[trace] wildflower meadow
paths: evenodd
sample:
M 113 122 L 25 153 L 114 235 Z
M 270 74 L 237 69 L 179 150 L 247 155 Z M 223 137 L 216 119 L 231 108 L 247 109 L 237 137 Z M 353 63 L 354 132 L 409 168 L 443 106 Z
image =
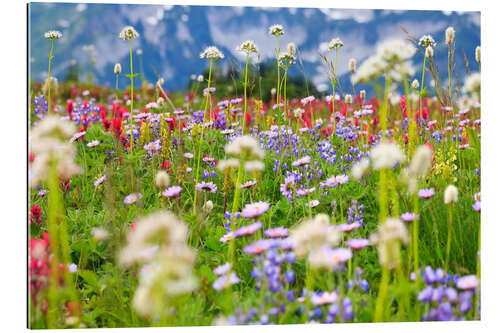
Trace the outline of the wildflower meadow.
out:
M 113 36 L 127 51 L 127 62 L 117 60 L 112 70 L 116 82 L 110 85 L 56 78 L 52 68 L 61 55 L 63 33 L 54 29 L 30 38 L 43 40 L 47 51 L 45 80 L 29 83 L 29 189 L 28 296 L 30 328 L 78 328 L 271 324 L 353 323 L 481 320 L 481 48 L 466 49 L 467 69 L 455 67 L 458 50 L 455 27 L 446 27 L 436 33 L 385 40 L 373 46 L 371 54 L 362 61 L 347 56 L 345 50 L 351 47 L 340 34 L 323 41 L 327 48 L 320 53 L 329 88 L 321 94 L 306 77 L 299 79 L 288 74 L 302 65 L 300 45 L 282 42 L 292 28 L 282 21 L 258 29 L 274 48 L 265 50 L 253 40 L 242 40 L 233 47 L 243 58 L 239 72 L 231 79 L 217 70 L 230 60 L 218 44 L 193 50 L 206 70 L 189 78 L 189 85 L 184 91 L 167 91 L 164 77 L 145 77 L 144 68 L 150 66 L 135 43 L 145 36 L 135 26 L 111 26 Z M 262 51 L 274 53 L 264 72 L 256 69 Z M 339 64 L 348 65 L 348 84 L 338 78 Z M 438 60 L 446 61 L 447 67 L 435 66 Z M 460 80 L 456 72 L 466 73 Z

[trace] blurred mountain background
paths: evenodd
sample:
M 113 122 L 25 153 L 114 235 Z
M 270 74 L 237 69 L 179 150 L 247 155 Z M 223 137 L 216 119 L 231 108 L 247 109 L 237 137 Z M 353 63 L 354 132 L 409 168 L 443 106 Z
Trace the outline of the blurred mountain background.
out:
M 456 31 L 456 72 L 462 79 L 466 74 L 464 52 L 472 70 L 477 70 L 477 65 L 474 61 L 474 49 L 480 42 L 480 12 L 413 11 L 353 9 L 299 8 L 281 8 L 112 4 L 30 3 L 28 7 L 29 23 L 29 50 L 30 80 L 41 81 L 46 79 L 50 42 L 42 36 L 47 30 L 59 30 L 64 35 L 56 44 L 52 73 L 61 81 L 74 77 L 77 67 L 79 79 L 115 87 L 114 63 L 121 62 L 124 74 L 129 72 L 129 43 L 118 38 L 119 31 L 126 25 L 133 25 L 141 36 L 132 42 L 134 50 L 142 49 L 141 58 L 134 52 L 134 72 L 142 71 L 147 82 L 156 82 L 158 75 L 164 78 L 166 89 L 179 91 L 187 88 L 191 76 L 203 73 L 209 63 L 198 56 L 206 46 L 216 45 L 227 57 L 216 65 L 223 74 L 244 69 L 244 55 L 235 49 L 241 42 L 250 39 L 255 41 L 260 51 L 260 59 L 251 59 L 255 65 L 275 63 L 276 38 L 268 34 L 268 26 L 275 24 L 284 25 L 285 35 L 280 37 L 280 47 L 283 51 L 288 42 L 293 42 L 298 46 L 300 62 L 290 70 L 289 76 L 306 76 L 311 87 L 320 92 L 328 89 L 326 68 L 320 57 L 320 52 L 332 59 L 333 53 L 327 51 L 327 44 L 333 37 L 339 37 L 344 43 L 344 48 L 340 49 L 337 74 L 349 88 L 348 60 L 355 57 L 359 66 L 366 58 L 374 53 L 377 43 L 388 39 L 408 37 L 402 28 L 417 39 L 426 34 L 431 34 L 436 41 L 435 55 L 442 78 L 447 75 L 447 47 L 445 43 L 445 29 L 452 25 Z M 422 57 L 418 52 L 412 61 L 420 71 Z M 128 79 L 120 78 L 120 87 L 125 87 Z

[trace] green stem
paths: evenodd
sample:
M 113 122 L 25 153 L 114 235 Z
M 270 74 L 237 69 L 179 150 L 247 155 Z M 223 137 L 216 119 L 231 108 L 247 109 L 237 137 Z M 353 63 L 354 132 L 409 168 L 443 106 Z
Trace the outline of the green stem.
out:
M 211 76 L 213 65 L 213 59 L 210 59 L 209 78 L 208 77 L 207 93 L 204 111 L 201 132 L 201 136 L 199 141 L 198 152 L 197 164 L 195 182 L 195 187 L 198 182 L 199 178 L 199 172 L 201 156 L 202 147 L 204 130 L 205 124 L 206 115 L 208 107 L 210 96 L 210 92 Z M 196 214 L 197 191 L 196 188 L 194 192 L 193 209 L 193 214 Z
M 247 106 L 247 89 L 248 75 L 248 71 L 249 53 L 251 52 L 247 51 L 246 58 L 245 74 L 244 89 L 244 109 L 243 118 L 242 131 L 242 135 L 246 134 L 245 133 L 246 124 Z
M 130 159 L 132 156 L 134 139 L 133 136 L 133 112 L 134 92 L 134 87 L 133 82 L 134 84 L 133 77 L 133 61 L 131 39 L 129 39 L 130 60 L 130 70 L 131 90 L 131 94 L 130 99 L 131 97 L 130 116 Z
M 449 255 L 450 257 L 451 241 L 452 226 L 453 218 L 452 204 L 451 204 L 449 205 L 448 206 L 448 230 L 447 243 L 446 250 L 445 269 L 445 273 L 448 273 L 449 262 L 450 260 Z
M 48 94 L 48 114 L 51 114 L 51 101 L 52 103 L 51 96 L 51 62 L 53 57 L 53 53 L 55 41 L 56 40 L 52 39 L 52 43 L 51 50 L 49 54 L 48 76 L 47 86 L 48 88 L 47 92 Z
M 381 322 L 383 318 L 384 302 L 386 297 L 388 284 L 389 280 L 389 271 L 387 267 L 383 265 L 382 270 L 382 276 L 376 301 L 375 314 L 374 318 L 374 322 Z

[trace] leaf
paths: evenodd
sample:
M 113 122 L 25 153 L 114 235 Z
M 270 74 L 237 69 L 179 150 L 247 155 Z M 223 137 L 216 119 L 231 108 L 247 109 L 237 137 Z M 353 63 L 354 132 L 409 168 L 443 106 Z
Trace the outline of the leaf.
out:
M 78 270 L 78 276 L 80 276 L 86 283 L 92 287 L 97 290 L 99 290 L 99 284 L 97 275 L 93 272 L 88 270 Z

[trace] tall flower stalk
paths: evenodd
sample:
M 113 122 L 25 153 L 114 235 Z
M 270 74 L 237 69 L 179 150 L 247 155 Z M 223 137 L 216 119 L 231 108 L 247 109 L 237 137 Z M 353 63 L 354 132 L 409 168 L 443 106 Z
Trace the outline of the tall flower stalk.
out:
M 119 35 L 120 38 L 129 42 L 130 64 L 130 74 L 125 76 L 129 76 L 131 82 L 130 111 L 130 157 L 132 156 L 134 139 L 133 134 L 133 113 L 134 91 L 134 80 L 133 82 L 134 77 L 138 75 L 133 73 L 133 59 L 132 42 L 131 44 L 132 39 L 139 37 L 139 33 L 131 26 L 126 26 L 128 27 L 123 28 Z
M 220 51 L 214 46 L 209 46 L 200 54 L 200 58 L 210 60 L 209 75 L 206 93 L 206 97 L 201 130 L 201 134 L 198 146 L 198 151 L 196 172 L 195 177 L 195 185 L 198 183 L 199 177 L 201 155 L 206 116 L 210 99 L 210 92 L 211 78 L 214 61 L 224 58 L 224 54 Z M 193 202 L 193 214 L 196 214 L 197 190 L 195 190 Z
M 453 218 L 453 206 L 458 200 L 458 189 L 454 185 L 450 185 L 445 189 L 444 196 L 444 202 L 448 207 L 448 230 L 446 250 L 445 273 L 448 273 L 449 263 L 450 259 L 451 239 L 452 228 Z
M 48 109 L 48 114 L 50 114 L 52 109 L 51 108 L 52 101 L 51 94 L 51 85 L 52 87 L 51 78 L 51 63 L 53 58 L 53 54 L 55 45 L 55 40 L 56 40 L 62 37 L 62 33 L 58 31 L 49 31 L 44 34 L 44 37 L 51 40 L 51 49 L 49 54 L 48 75 L 47 85 Z
M 278 113 L 281 113 L 281 105 L 280 107 L 281 99 L 281 89 L 280 91 L 281 86 L 280 81 L 281 81 L 280 66 L 280 55 L 279 40 L 279 36 L 283 35 L 284 31 L 283 26 L 279 25 L 274 25 L 270 27 L 269 28 L 269 33 L 276 36 L 276 49 L 277 71 L 277 84 L 276 88 L 277 98 L 276 100 Z
M 332 77 L 330 78 L 330 82 L 332 86 L 332 111 L 334 124 L 333 125 L 333 135 L 335 135 L 336 131 L 336 127 L 335 104 L 335 89 L 337 81 L 336 70 L 337 66 L 338 54 L 339 49 L 343 47 L 343 43 L 339 38 L 335 38 L 330 41 L 328 46 L 328 50 L 335 50 L 335 55 L 332 73 Z
M 242 133 L 244 136 L 246 127 L 247 109 L 247 97 L 248 75 L 248 70 L 249 58 L 251 53 L 258 53 L 258 50 L 256 44 L 252 41 L 249 40 L 244 42 L 239 46 L 238 45 L 237 50 L 240 51 L 244 52 L 246 55 L 245 75 L 244 82 L 244 109 L 243 116 Z

